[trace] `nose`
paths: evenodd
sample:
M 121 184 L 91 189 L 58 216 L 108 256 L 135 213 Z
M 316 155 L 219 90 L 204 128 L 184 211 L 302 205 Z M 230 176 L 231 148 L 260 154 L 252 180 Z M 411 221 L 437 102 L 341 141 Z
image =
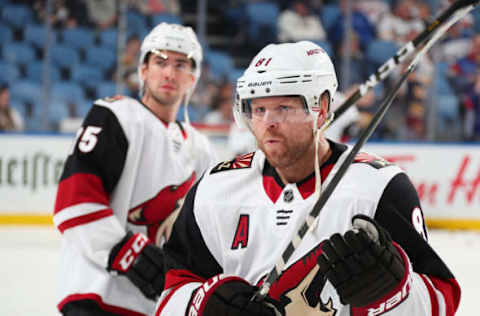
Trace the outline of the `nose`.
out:
M 164 75 L 166 79 L 173 79 L 175 75 L 175 70 L 173 65 L 169 64 L 162 69 L 163 71 L 163 75 Z

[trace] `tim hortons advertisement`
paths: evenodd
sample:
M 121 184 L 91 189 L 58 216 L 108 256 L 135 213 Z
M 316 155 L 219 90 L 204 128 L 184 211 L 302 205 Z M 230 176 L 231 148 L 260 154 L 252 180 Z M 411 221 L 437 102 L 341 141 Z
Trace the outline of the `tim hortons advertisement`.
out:
M 422 203 L 423 210 L 427 218 L 476 219 L 480 219 L 480 145 L 440 145 L 418 144 L 403 144 L 399 145 L 387 144 L 368 144 L 364 150 L 375 153 L 400 166 L 410 177 L 416 188 Z

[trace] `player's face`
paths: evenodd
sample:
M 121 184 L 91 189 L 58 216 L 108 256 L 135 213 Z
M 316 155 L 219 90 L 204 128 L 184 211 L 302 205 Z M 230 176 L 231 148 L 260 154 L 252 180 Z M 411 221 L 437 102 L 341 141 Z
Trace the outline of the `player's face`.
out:
M 169 51 L 161 51 L 161 54 L 152 53 L 146 63 L 142 65 L 142 74 L 145 84 L 144 98 L 152 98 L 161 105 L 170 106 L 178 104 L 188 89 L 192 87 L 194 82 L 194 78 L 192 66 L 192 62 L 187 58 L 185 54 Z
M 306 113 L 304 105 L 299 97 L 265 97 L 251 100 L 251 116 L 250 123 L 259 147 L 265 154 L 269 162 L 276 168 L 287 168 L 304 159 L 314 152 L 314 147 L 312 127 L 312 119 L 310 115 Z

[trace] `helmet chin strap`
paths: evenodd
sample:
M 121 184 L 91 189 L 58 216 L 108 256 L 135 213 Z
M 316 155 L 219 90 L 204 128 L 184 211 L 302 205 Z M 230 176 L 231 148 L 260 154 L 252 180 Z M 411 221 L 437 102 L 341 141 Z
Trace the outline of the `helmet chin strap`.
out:
M 188 113 L 188 108 L 190 97 L 190 89 L 188 89 L 185 94 L 184 101 L 184 120 L 187 125 L 190 125 L 190 121 Z
M 315 158 L 314 162 L 315 176 L 315 186 L 314 199 L 317 201 L 321 193 L 322 188 L 322 184 L 320 168 L 319 153 L 319 148 L 320 136 L 328 127 L 334 118 L 334 112 L 328 113 L 326 118 L 322 125 L 318 128 L 316 128 L 318 121 L 319 117 L 317 115 L 313 121 L 313 130 L 315 146 Z

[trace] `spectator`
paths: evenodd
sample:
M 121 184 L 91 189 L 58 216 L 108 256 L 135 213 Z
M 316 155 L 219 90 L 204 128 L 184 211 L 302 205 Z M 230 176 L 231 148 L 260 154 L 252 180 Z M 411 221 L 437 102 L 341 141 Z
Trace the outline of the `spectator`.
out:
M 465 109 L 465 125 L 464 131 L 466 140 L 471 141 L 480 141 L 480 71 L 477 72 L 474 83 L 471 89 L 468 93 L 464 103 Z
M 121 77 L 125 85 L 129 90 L 133 94 L 137 94 L 138 90 L 139 81 L 138 83 L 137 69 L 140 49 L 140 40 L 138 35 L 134 34 L 129 37 L 127 41 L 125 49 L 120 58 L 122 65 L 122 72 Z M 121 69 L 117 69 L 118 72 Z
M 210 111 L 209 107 L 214 101 L 215 96 L 218 94 L 219 84 L 213 76 L 210 70 L 210 66 L 206 61 L 202 65 L 202 76 L 190 100 L 191 104 L 200 114 L 200 116 L 204 116 L 206 112 Z
M 233 98 L 233 88 L 232 83 L 227 81 L 220 86 L 217 93 L 216 97 L 214 99 L 212 106 L 213 111 L 209 112 L 204 118 L 204 122 L 208 124 L 232 124 L 233 122 L 232 104 Z
M 449 63 L 455 62 L 455 60 L 465 57 L 471 49 L 473 35 L 471 33 L 474 20 L 472 15 L 467 15 L 459 21 L 451 26 L 438 44 L 434 45 L 432 51 L 432 55 L 434 56 L 434 60 L 439 61 L 445 61 Z
M 84 1 L 66 0 L 54 0 L 52 3 L 52 12 L 50 16 L 50 20 L 54 28 L 60 29 L 67 28 L 74 28 L 81 24 L 82 25 L 88 24 L 87 19 L 88 16 L 86 7 Z M 35 0 L 33 3 L 33 8 L 37 20 L 41 22 L 45 22 L 46 10 L 46 0 Z
M 344 41 L 341 43 L 337 53 L 338 57 L 338 63 L 341 74 L 345 74 L 347 70 L 349 74 L 348 78 L 344 77 L 342 82 L 340 82 L 339 86 L 341 90 L 347 89 L 353 84 L 357 84 L 365 81 L 368 75 L 367 72 L 368 69 L 366 60 L 363 51 L 361 50 L 360 41 L 358 34 L 353 29 L 350 42 Z M 347 63 L 346 61 L 350 61 Z
M 95 25 L 97 29 L 103 30 L 113 26 L 117 19 L 116 1 L 106 0 L 85 0 L 87 5 L 89 20 Z
M 282 12 L 278 18 L 278 40 L 281 42 L 305 40 L 306 39 L 316 41 L 324 40 L 326 36 L 324 29 L 318 16 L 312 14 L 308 5 L 303 1 L 294 1 L 291 7 Z
M 424 29 L 424 22 L 418 16 L 418 9 L 414 0 L 397 0 L 393 5 L 393 9 L 391 13 L 386 13 L 379 22 L 377 30 L 378 30 L 378 37 L 383 40 L 395 42 L 399 44 L 404 44 L 411 40 L 420 32 Z
M 449 76 L 457 95 L 460 99 L 464 99 L 466 94 L 474 84 L 478 69 L 480 68 L 480 34 L 477 34 L 473 37 L 470 51 L 467 56 L 460 59 L 452 65 L 450 71 Z
M 22 117 L 18 111 L 10 105 L 10 93 L 8 85 L 4 84 L 4 85 L 0 86 L 0 131 L 20 131 L 24 129 L 24 122 Z
M 431 80 L 427 80 L 420 70 L 416 70 L 407 78 L 407 82 L 399 91 L 398 95 L 394 100 L 390 111 L 386 116 L 381 135 L 382 138 L 396 139 L 419 140 L 425 140 L 426 136 L 426 111 L 428 92 L 428 88 Z
M 177 0 L 128 0 L 129 6 L 136 9 L 140 12 L 146 15 L 153 15 L 162 13 L 166 13 L 174 15 L 179 15 L 181 12 L 180 2 Z
M 370 42 L 374 39 L 376 35 L 376 31 L 374 26 L 364 14 L 357 8 L 356 3 L 352 3 L 352 27 L 354 31 L 358 34 L 361 48 L 363 52 Z M 340 0 L 339 7 L 340 5 L 341 13 L 337 18 L 328 31 L 328 35 L 330 42 L 334 45 L 337 50 L 340 46 L 344 39 L 345 34 L 346 16 L 348 8 L 348 0 Z
M 387 1 L 381 0 L 356 0 L 356 8 L 360 11 L 375 25 L 379 22 L 383 15 L 389 13 L 390 9 L 389 5 Z

